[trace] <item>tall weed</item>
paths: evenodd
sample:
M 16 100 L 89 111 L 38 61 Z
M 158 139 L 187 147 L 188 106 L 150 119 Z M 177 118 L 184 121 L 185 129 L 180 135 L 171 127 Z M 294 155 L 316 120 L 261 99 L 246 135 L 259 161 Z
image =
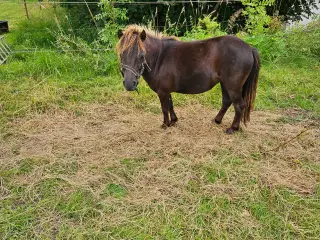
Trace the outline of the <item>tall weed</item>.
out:
M 305 26 L 300 24 L 296 24 L 288 29 L 287 35 L 287 45 L 288 51 L 292 57 L 303 58 L 308 59 L 306 58 L 311 58 L 316 59 L 320 62 L 320 14 L 311 22 Z
M 242 11 L 243 15 L 247 17 L 246 22 L 246 30 L 248 33 L 256 35 L 263 34 L 266 30 L 265 26 L 270 24 L 271 20 L 270 16 L 268 16 L 266 12 L 266 8 L 267 6 L 271 6 L 274 2 L 274 0 L 242 0 L 241 2 L 245 7 L 246 8 Z

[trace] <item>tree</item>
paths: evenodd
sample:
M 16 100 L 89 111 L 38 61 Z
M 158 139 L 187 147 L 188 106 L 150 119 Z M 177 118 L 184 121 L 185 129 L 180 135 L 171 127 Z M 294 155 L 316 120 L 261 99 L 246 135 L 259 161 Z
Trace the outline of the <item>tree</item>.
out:
M 308 17 L 312 14 L 314 9 L 318 9 L 319 5 L 316 3 L 320 4 L 319 0 L 276 0 L 274 4 L 271 6 L 267 8 L 267 11 L 268 15 L 272 16 L 277 15 L 282 16 L 284 21 L 288 22 L 289 21 L 297 21 L 302 20 L 302 17 Z

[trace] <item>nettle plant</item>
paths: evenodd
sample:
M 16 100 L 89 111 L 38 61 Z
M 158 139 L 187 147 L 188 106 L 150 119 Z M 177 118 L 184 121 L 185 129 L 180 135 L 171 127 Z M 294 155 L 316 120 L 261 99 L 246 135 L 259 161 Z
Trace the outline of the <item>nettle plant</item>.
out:
M 266 11 L 266 7 L 269 6 L 273 5 L 273 4 L 275 0 L 242 0 L 242 4 L 246 7 L 245 8 L 242 12 L 243 15 L 247 17 L 246 22 L 246 31 L 249 33 L 253 35 L 257 35 L 265 33 L 266 29 L 265 26 L 269 25 L 271 21 L 271 17 L 267 15 Z

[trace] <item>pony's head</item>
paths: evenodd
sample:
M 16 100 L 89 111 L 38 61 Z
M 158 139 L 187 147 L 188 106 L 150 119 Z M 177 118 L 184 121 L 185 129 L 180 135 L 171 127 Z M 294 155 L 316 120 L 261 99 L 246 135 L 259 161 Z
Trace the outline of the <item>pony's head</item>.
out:
M 141 76 L 146 68 L 149 72 L 151 70 L 148 65 L 145 58 L 146 51 L 143 42 L 147 39 L 147 35 L 146 31 L 142 28 L 136 25 L 128 26 L 125 30 L 119 30 L 118 35 L 119 41 L 117 45 L 117 52 L 119 56 L 120 60 L 121 72 L 124 78 L 123 83 L 126 90 L 131 91 L 136 90 L 140 76 Z

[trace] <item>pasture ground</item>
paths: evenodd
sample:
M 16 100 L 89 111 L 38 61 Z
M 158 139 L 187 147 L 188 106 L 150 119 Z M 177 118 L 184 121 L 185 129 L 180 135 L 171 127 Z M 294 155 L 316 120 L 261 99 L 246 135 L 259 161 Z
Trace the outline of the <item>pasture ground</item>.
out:
M 180 119 L 176 126 L 164 130 L 160 128 L 161 118 L 158 114 L 147 112 L 133 106 L 110 104 L 81 104 L 69 110 L 53 110 L 43 113 L 35 113 L 13 120 L 1 133 L 0 159 L 1 163 L 1 237 L 6 238 L 64 238 L 86 239 L 90 238 L 181 239 L 189 238 L 200 239 L 236 239 L 243 238 L 266 239 L 293 239 L 302 238 L 315 239 L 320 235 L 319 141 L 320 137 L 319 122 L 308 118 L 296 120 L 300 112 L 292 111 L 282 113 L 262 111 L 253 112 L 250 126 L 233 136 L 226 135 L 223 130 L 231 123 L 233 112 L 228 113 L 221 126 L 210 123 L 216 111 L 198 104 L 180 107 L 176 110 Z

